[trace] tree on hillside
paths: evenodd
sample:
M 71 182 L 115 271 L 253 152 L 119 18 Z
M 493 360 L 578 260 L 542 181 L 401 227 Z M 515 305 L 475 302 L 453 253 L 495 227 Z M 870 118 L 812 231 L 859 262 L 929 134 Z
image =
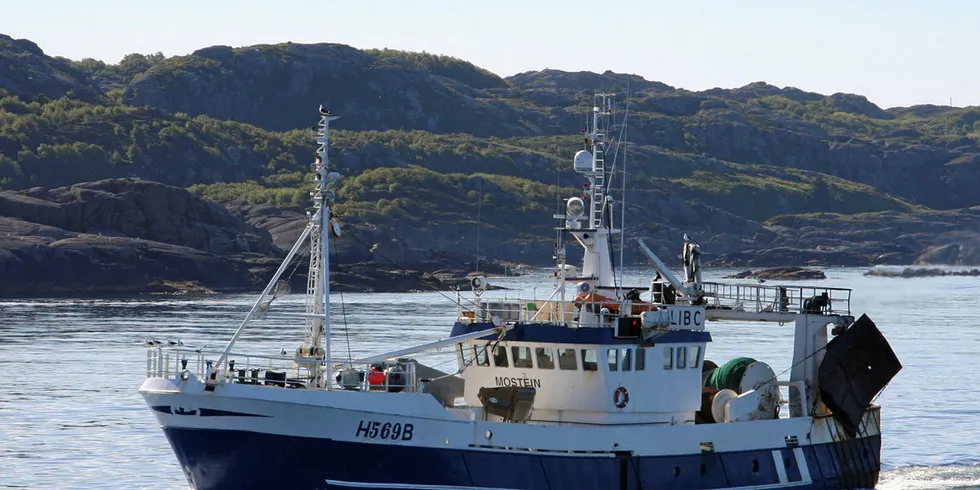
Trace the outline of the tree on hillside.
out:
M 73 67 L 87 74 L 102 85 L 126 85 L 155 65 L 166 59 L 162 52 L 158 52 L 148 55 L 137 53 L 126 54 L 119 63 L 114 65 L 90 58 L 86 58 L 80 61 L 70 61 Z
M 828 211 L 832 206 L 832 204 L 836 199 L 833 191 L 826 182 L 822 175 L 818 175 L 812 185 L 811 198 L 818 206 L 825 207 Z

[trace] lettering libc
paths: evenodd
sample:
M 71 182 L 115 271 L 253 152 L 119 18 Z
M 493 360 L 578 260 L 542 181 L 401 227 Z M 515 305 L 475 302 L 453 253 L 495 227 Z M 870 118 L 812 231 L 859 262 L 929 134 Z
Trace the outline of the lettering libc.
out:
M 693 328 L 698 329 L 702 327 L 704 319 L 702 310 L 693 308 L 689 309 L 682 307 L 669 308 L 670 324 L 684 328 Z

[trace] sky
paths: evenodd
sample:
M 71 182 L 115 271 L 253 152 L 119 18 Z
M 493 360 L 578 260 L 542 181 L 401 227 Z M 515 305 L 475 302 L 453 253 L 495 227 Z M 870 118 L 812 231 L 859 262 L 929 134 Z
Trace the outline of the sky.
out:
M 34 41 L 49 55 L 75 59 L 94 58 L 115 64 L 128 52 L 186 55 L 201 47 L 216 45 L 242 46 L 290 41 L 300 43 L 332 42 L 363 48 L 388 48 L 442 54 L 464 59 L 502 76 L 540 69 L 629 73 L 690 90 L 737 87 L 758 81 L 821 93 L 858 93 L 884 108 L 920 104 L 980 105 L 980 0 L 636 0 L 608 1 L 496 0 L 488 3 L 469 0 L 319 0 L 169 0 L 153 2 L 142 0 L 4 0 L 0 16 L 0 33 Z

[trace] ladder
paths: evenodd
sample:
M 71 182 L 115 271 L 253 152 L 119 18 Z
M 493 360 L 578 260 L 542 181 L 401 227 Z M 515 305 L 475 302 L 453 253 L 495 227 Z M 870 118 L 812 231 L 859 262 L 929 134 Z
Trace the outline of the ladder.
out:
M 591 229 L 599 229 L 602 225 L 602 215 L 604 204 L 605 177 L 604 156 L 607 149 L 606 138 L 606 133 L 612 111 L 612 107 L 614 94 L 604 93 L 595 94 L 593 115 L 594 119 L 593 126 L 592 151 L 594 164 L 593 171 L 591 214 Z

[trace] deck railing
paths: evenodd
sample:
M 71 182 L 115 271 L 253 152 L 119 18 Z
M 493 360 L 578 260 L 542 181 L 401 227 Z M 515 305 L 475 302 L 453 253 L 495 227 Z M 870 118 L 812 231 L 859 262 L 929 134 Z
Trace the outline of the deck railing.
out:
M 418 385 L 414 361 L 402 360 L 365 363 L 348 360 L 331 360 L 332 369 L 327 370 L 326 360 L 300 355 L 261 355 L 237 353 L 228 353 L 228 368 L 219 368 L 214 365 L 223 352 L 163 346 L 154 346 L 147 349 L 146 366 L 148 378 L 187 379 L 189 373 L 210 383 L 233 383 L 287 388 L 353 390 L 385 392 L 416 392 Z
M 504 322 L 541 323 L 571 323 L 579 319 L 579 309 L 571 299 L 563 302 L 556 300 L 521 300 L 482 301 L 477 308 L 460 308 L 459 317 L 460 321 L 481 322 L 490 322 L 494 316 Z M 586 302 L 584 306 L 590 311 L 599 312 L 603 306 L 596 303 Z
M 850 315 L 851 288 L 723 283 L 705 282 L 703 286 L 704 305 L 710 308 L 761 315 L 768 321 L 781 321 L 779 317 L 802 314 Z M 563 302 L 553 298 L 546 300 L 483 300 L 473 308 L 459 307 L 459 320 L 474 322 L 488 322 L 494 317 L 504 322 L 545 323 L 578 323 L 592 326 L 607 323 L 625 310 L 635 314 L 644 308 L 642 304 L 606 298 L 595 300 L 591 296 L 589 300 L 576 302 L 568 299 Z M 662 304 L 663 296 L 655 295 L 655 303 Z M 678 304 L 687 304 L 683 298 L 675 298 Z
M 756 284 L 734 284 L 705 282 L 703 286 L 704 295 L 709 306 L 758 313 L 791 313 L 795 314 L 816 313 L 850 315 L 850 303 L 851 289 L 843 288 L 803 286 L 788 286 L 782 285 L 768 286 Z

